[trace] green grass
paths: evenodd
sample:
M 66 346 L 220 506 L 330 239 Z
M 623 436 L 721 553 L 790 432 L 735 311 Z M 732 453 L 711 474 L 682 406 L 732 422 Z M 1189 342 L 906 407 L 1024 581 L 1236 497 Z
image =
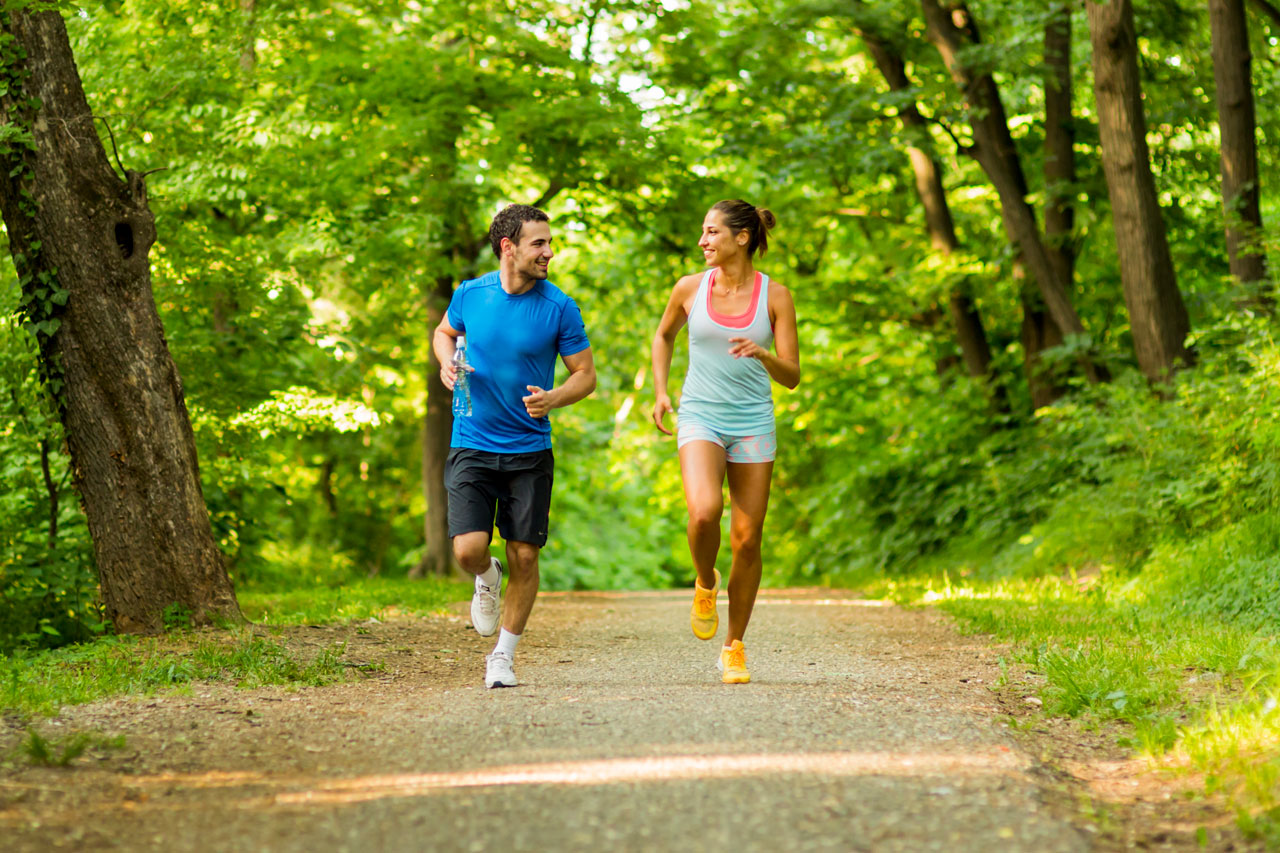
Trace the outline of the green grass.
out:
M 183 635 L 161 638 L 113 637 L 78 646 L 0 658 L 0 712 L 53 715 L 61 707 L 125 694 L 151 694 L 164 689 L 179 688 L 198 681 L 225 681 L 245 688 L 273 684 L 321 686 L 347 677 L 340 659 L 346 648 L 341 643 L 327 648 L 307 663 L 293 657 L 283 645 L 240 630 L 214 636 Z
M 881 581 L 869 591 L 912 605 L 929 604 L 953 615 L 964 629 L 990 634 L 1013 645 L 1013 657 L 1045 680 L 1040 693 L 1045 714 L 1120 722 L 1128 733 L 1121 742 L 1170 770 L 1203 773 L 1208 793 L 1223 793 L 1235 809 L 1244 834 L 1280 843 L 1280 638 L 1250 620 L 1232 622 L 1175 606 L 1165 588 L 1107 571 L 1084 582 L 1071 578 L 1007 579 L 995 581 L 933 582 L 925 580 Z
M 430 577 L 420 580 L 364 578 L 344 582 L 339 586 L 316 586 L 284 590 L 276 588 L 259 589 L 249 586 L 237 593 L 243 612 L 251 621 L 267 625 L 331 624 L 376 618 L 381 620 L 397 614 L 425 615 L 443 612 L 450 604 L 470 598 L 471 590 L 466 583 Z
M 127 744 L 123 735 L 107 737 L 95 733 L 73 732 L 59 739 L 47 739 L 33 728 L 28 730 L 28 738 L 20 745 L 20 751 L 30 764 L 53 767 L 66 767 L 91 748 L 106 749 L 121 749 Z
M 104 637 L 94 642 L 47 651 L 22 651 L 0 658 L 0 711 L 27 715 L 56 713 L 58 708 L 120 695 L 149 694 L 202 681 L 225 682 L 248 688 L 271 684 L 319 686 L 344 679 L 347 672 L 340 659 L 346 648 L 341 644 L 332 645 L 310 661 L 300 661 L 281 644 L 241 628 L 218 632 L 176 632 L 160 638 Z M 385 619 L 397 614 L 433 614 L 470 595 L 466 584 L 436 578 L 416 581 L 377 579 L 352 580 L 340 586 L 313 586 L 284 591 L 249 587 L 238 594 L 243 612 L 252 622 L 273 626 L 343 623 L 371 618 Z

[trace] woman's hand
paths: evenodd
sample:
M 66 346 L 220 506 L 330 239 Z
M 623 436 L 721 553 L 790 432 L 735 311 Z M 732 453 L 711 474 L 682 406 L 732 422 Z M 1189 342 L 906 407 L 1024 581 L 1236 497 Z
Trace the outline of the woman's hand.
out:
M 743 337 L 730 337 L 730 343 L 734 345 L 730 347 L 729 353 L 736 358 L 749 357 L 759 359 L 768 354 L 768 351 L 750 339 Z
M 674 411 L 670 397 L 665 394 L 659 394 L 656 399 L 651 414 L 651 418 L 656 427 L 665 434 L 670 435 L 674 434 L 670 430 L 666 428 L 663 422 L 666 415 Z

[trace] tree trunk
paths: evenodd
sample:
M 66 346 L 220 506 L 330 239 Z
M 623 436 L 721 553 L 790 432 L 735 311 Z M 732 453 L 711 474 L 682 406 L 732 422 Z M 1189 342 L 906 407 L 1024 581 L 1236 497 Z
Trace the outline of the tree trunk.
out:
M 239 63 L 242 71 L 248 76 L 252 76 L 256 69 L 257 62 L 256 49 L 257 31 L 256 0 L 240 0 L 240 8 L 243 18 L 243 35 Z
M 1072 234 L 1074 225 L 1073 185 L 1075 181 L 1074 139 L 1075 135 L 1072 107 L 1071 46 L 1071 6 L 1065 3 L 1054 11 L 1045 28 L 1044 39 L 1045 89 L 1045 156 L 1044 173 L 1046 190 L 1045 235 L 1049 260 L 1057 275 L 1070 291 L 1073 287 L 1075 251 Z M 1042 368 L 1042 351 L 1063 344 L 1063 333 L 1047 312 L 1038 291 L 1022 287 L 1020 300 L 1023 311 L 1020 337 L 1024 353 L 1024 371 L 1034 409 L 1051 404 L 1065 393 L 1066 388 Z M 1020 269 L 1014 277 L 1025 281 L 1025 274 Z
M 164 628 L 164 610 L 176 604 L 198 623 L 242 617 L 213 536 L 201 489 L 193 437 L 179 377 L 166 343 L 152 294 L 148 254 L 156 234 L 142 175 L 131 170 L 123 181 L 111 168 L 96 132 L 61 16 L 55 12 L 0 14 L 0 73 L 7 85 L 0 101 L 3 123 L 32 133 L 29 145 L 9 139 L 0 146 L 5 177 L 0 183 L 0 205 L 24 295 L 23 312 L 39 343 L 42 372 L 65 428 L 75 478 L 91 533 L 107 616 L 119 631 L 152 631 Z
M 1044 59 L 1046 67 L 1045 94 L 1045 158 L 1044 173 L 1046 190 L 1045 233 L 1051 263 L 1069 291 L 1073 285 L 1075 252 L 1072 233 L 1074 225 L 1073 186 L 1076 180 L 1074 152 L 1075 127 L 1072 110 L 1071 23 L 1071 5 L 1063 4 L 1057 8 L 1045 27 L 1044 42 Z
M 50 463 L 50 456 L 49 441 L 42 437 L 39 442 L 42 474 L 50 505 L 47 544 L 51 551 L 57 548 L 57 536 L 58 520 L 60 509 L 60 497 L 57 483 L 53 480 Z
M 925 211 L 927 229 L 933 249 L 943 255 L 951 255 L 959 246 L 943 183 L 940 164 L 923 146 L 927 145 L 927 125 L 916 104 L 909 101 L 898 112 L 907 137 L 914 135 L 920 139 L 921 145 L 907 144 L 907 151 L 914 175 L 917 194 Z M 992 401 L 999 410 L 1006 412 L 1008 405 L 1003 386 L 991 372 L 991 351 L 978 309 L 968 293 L 956 287 L 949 296 L 949 311 L 957 342 L 968 374 L 987 383 L 992 395 Z M 912 89 L 901 55 L 890 43 L 868 32 L 860 32 L 889 88 L 897 93 Z
M 1035 287 L 1023 285 L 1021 295 L 1022 317 L 1020 338 L 1024 353 L 1024 372 L 1034 410 L 1052 404 L 1065 393 L 1065 388 L 1044 367 L 1041 354 L 1047 349 L 1061 345 L 1064 341 L 1061 332 L 1045 310 Z M 1025 273 L 1014 276 L 1025 280 Z
M 1222 194 L 1226 218 L 1226 239 L 1232 275 L 1245 284 L 1263 281 L 1266 276 L 1265 258 L 1259 247 L 1252 245 L 1261 232 L 1259 173 L 1257 161 L 1255 110 L 1251 78 L 1251 57 L 1243 0 L 1209 0 L 1212 35 L 1212 53 L 1221 141 Z
M 990 74 L 977 74 L 960 60 L 960 52 L 967 45 L 980 43 L 975 23 L 964 4 L 956 4 L 945 10 L 936 0 L 922 0 L 927 32 L 967 102 L 974 143 L 968 150 L 991 180 L 1000 200 L 1002 220 L 1006 233 L 1035 279 L 1049 314 L 1065 334 L 1083 334 L 1084 329 L 1068 295 L 1067 285 L 1052 263 L 1033 210 L 1026 199 L 1028 187 L 1010 131 L 998 88 Z M 1082 367 L 1090 381 L 1097 381 L 1104 377 L 1088 359 L 1082 359 Z
M 410 577 L 420 577 L 426 574 L 445 576 L 455 570 L 448 527 L 448 497 L 444 482 L 444 469 L 451 442 L 452 422 L 451 394 L 440 379 L 440 365 L 430 345 L 426 367 L 427 405 L 422 434 L 422 463 L 423 487 L 426 506 L 424 529 L 426 550 L 421 561 L 410 573 Z M 453 282 L 450 276 L 436 278 L 433 288 L 424 293 L 429 335 L 433 333 L 446 311 L 453 292 Z
M 1086 5 L 1093 52 L 1094 79 L 1103 163 L 1112 209 L 1122 281 L 1139 368 L 1152 380 L 1161 380 L 1188 355 L 1184 344 L 1189 328 L 1188 316 L 1176 280 L 1151 170 L 1137 60 L 1137 45 L 1130 0 L 1114 0 L 1101 4 L 1087 0 Z

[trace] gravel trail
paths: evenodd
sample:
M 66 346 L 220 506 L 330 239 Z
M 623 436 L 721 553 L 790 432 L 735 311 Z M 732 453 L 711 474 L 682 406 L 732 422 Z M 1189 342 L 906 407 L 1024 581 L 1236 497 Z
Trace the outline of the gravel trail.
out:
M 299 629 L 297 641 L 318 645 L 344 638 L 351 661 L 384 661 L 386 672 L 348 684 L 296 691 L 199 686 L 190 696 L 112 700 L 65 710 L 46 730 L 125 733 L 129 747 L 88 757 L 69 769 L 19 768 L 0 775 L 0 833 L 8 850 L 517 851 L 605 850 L 640 851 L 1077 851 L 1091 849 L 1091 828 L 1067 823 L 1045 804 L 1036 762 L 1007 731 L 990 689 L 1000 672 L 984 639 L 959 636 L 939 615 L 858 600 L 850 592 L 763 591 L 746 639 L 752 684 L 722 686 L 714 665 L 727 614 L 723 596 L 718 639 L 700 643 L 687 628 L 687 593 L 542 595 L 515 661 L 521 687 L 485 691 L 482 656 L 492 645 L 467 627 L 463 615 L 339 629 Z

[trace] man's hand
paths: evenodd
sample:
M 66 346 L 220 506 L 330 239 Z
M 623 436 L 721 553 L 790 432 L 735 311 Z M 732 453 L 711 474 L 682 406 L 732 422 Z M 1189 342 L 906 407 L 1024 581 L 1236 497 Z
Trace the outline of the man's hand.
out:
M 456 383 L 456 367 L 451 361 L 442 364 L 440 372 L 440 377 L 446 389 L 452 392 Z M 466 370 L 471 373 L 475 373 L 475 368 L 467 364 Z
M 538 419 L 546 416 L 554 406 L 549 392 L 537 386 L 527 385 L 526 387 L 530 394 L 522 398 L 527 412 L 531 418 Z
M 651 418 L 656 427 L 665 434 L 670 435 L 674 434 L 670 430 L 666 428 L 663 422 L 666 414 L 674 411 L 669 395 L 663 394 L 656 398 L 651 414 Z

